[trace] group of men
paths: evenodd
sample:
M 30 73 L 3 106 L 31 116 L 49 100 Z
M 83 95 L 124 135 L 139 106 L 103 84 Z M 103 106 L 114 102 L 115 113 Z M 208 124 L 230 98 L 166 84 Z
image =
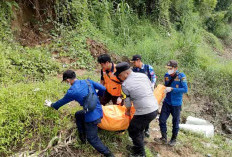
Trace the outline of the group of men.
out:
M 101 84 L 90 80 L 88 80 L 94 93 L 99 96 L 96 107 L 93 111 L 87 112 L 83 110 L 76 112 L 75 117 L 80 140 L 83 144 L 87 141 L 100 153 L 107 157 L 114 157 L 113 153 L 105 146 L 97 135 L 98 129 L 97 124 L 100 123 L 103 116 L 102 105 L 107 105 L 111 100 L 114 105 L 125 105 L 127 109 L 125 114 L 130 116 L 130 110 L 132 103 L 136 111 L 130 123 L 128 130 L 129 135 L 134 145 L 126 147 L 131 151 L 131 156 L 146 156 L 144 146 L 144 136 L 149 137 L 149 125 L 151 121 L 155 119 L 158 113 L 158 104 L 153 92 L 157 78 L 151 65 L 143 64 L 141 55 L 134 55 L 131 61 L 134 66 L 132 70 L 127 62 L 123 62 L 116 65 L 111 60 L 110 56 L 107 54 L 103 54 L 98 57 L 98 61 L 102 68 L 101 73 Z M 169 116 L 171 114 L 173 118 L 172 123 L 173 123 L 172 136 L 169 145 L 174 146 L 176 142 L 177 135 L 179 130 L 180 113 L 181 109 L 183 93 L 186 93 L 188 89 L 187 85 L 186 76 L 178 71 L 177 61 L 172 60 L 168 62 L 166 67 L 168 71 L 165 75 L 164 78 L 166 89 L 166 96 L 163 102 L 163 106 L 159 118 L 159 123 L 162 137 L 159 139 L 153 139 L 158 143 L 167 144 L 167 128 L 166 123 Z M 89 92 L 88 83 L 84 80 L 78 80 L 74 71 L 68 70 L 63 73 L 63 81 L 69 83 L 71 86 L 64 97 L 55 103 L 46 100 L 45 105 L 54 108 L 58 110 L 60 107 L 69 102 L 74 100 L 76 100 L 82 107 Z

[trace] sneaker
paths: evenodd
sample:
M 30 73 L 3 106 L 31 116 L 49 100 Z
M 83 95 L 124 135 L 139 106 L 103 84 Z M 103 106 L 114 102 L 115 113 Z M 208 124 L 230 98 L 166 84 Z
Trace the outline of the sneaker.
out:
M 167 144 L 167 139 L 163 137 L 159 138 L 154 138 L 154 141 L 158 144 Z
M 168 145 L 172 147 L 176 145 L 176 137 L 178 136 L 174 135 L 173 135 L 171 139 L 168 144 Z

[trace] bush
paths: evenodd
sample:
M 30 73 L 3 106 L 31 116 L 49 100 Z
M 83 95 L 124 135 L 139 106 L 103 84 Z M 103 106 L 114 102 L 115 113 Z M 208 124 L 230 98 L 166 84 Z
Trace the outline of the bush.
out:
M 7 47 L 5 43 L 0 42 L 0 53 L 1 71 L 0 79 L 2 83 L 13 82 L 18 82 L 23 81 L 23 82 L 40 80 L 44 80 L 47 75 L 52 74 L 56 74 L 60 69 L 59 65 L 51 59 L 50 53 L 46 53 L 46 49 L 42 48 L 34 49 L 24 48 L 16 44 L 17 45 L 10 44 Z

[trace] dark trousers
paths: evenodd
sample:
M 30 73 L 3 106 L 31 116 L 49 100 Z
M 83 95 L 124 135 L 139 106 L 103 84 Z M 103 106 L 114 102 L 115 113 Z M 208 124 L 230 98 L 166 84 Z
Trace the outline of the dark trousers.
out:
M 145 132 L 149 131 L 149 123 L 145 128 Z
M 134 116 L 131 121 L 128 129 L 129 135 L 132 139 L 133 143 L 133 151 L 135 155 L 145 155 L 144 142 L 144 131 L 145 129 L 153 119 L 157 116 L 158 112 L 157 110 L 153 112 L 148 114 L 142 115 L 134 115 Z
M 76 122 L 79 133 L 83 133 L 86 134 L 87 141 L 100 153 L 103 154 L 109 154 L 110 152 L 108 148 L 104 145 L 98 136 L 98 129 L 97 124 L 101 122 L 101 119 L 95 120 L 97 121 L 89 122 L 85 122 L 85 114 L 84 110 L 82 110 L 75 113 Z
M 100 97 L 100 103 L 105 106 L 105 105 L 111 101 L 112 99 L 113 104 L 117 104 L 117 98 L 120 96 L 113 96 L 109 93 L 106 91 L 102 97 Z
M 172 133 L 175 136 L 177 136 L 179 130 L 180 114 L 181 110 L 181 106 L 175 106 L 169 105 L 165 102 L 163 102 L 163 107 L 162 105 L 161 113 L 159 119 L 159 123 L 161 132 L 166 133 L 167 131 L 167 127 L 166 123 L 169 116 L 171 114 L 173 118 L 172 121 L 173 126 Z

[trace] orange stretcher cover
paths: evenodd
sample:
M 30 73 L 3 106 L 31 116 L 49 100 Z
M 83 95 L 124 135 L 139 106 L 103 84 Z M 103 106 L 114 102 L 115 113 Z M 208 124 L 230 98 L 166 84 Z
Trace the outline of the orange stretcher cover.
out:
M 125 106 L 115 105 L 109 105 L 107 106 L 102 106 L 103 112 L 103 118 L 101 119 L 101 123 L 98 124 L 98 128 L 99 127 L 102 129 L 110 131 L 115 131 L 126 130 L 129 126 L 130 121 L 133 116 L 135 112 L 135 110 L 133 106 L 131 108 L 131 116 L 129 116 L 125 115 L 126 109 L 126 107 Z M 159 84 L 155 89 L 154 92 L 154 94 L 157 100 L 158 104 L 162 101 L 165 96 L 164 89 L 165 91 L 165 86 Z

